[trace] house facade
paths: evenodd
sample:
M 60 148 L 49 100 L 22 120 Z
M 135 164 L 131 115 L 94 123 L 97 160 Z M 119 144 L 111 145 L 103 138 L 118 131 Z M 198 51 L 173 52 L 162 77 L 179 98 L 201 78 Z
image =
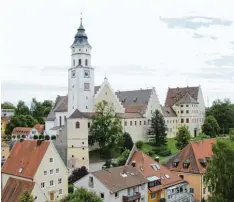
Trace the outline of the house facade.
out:
M 15 110 L 13 109 L 1 109 L 1 117 L 9 117 L 14 116 L 15 112 Z
M 213 154 L 212 149 L 212 145 L 216 143 L 216 138 L 211 138 L 213 139 L 206 139 L 198 142 L 194 142 L 189 144 L 177 154 L 167 162 L 166 167 L 176 174 L 185 180 L 190 184 L 190 192 L 194 194 L 194 197 L 196 201 L 200 201 L 204 198 L 205 199 L 207 199 L 209 195 L 209 191 L 205 184 L 204 183 L 204 175 L 206 171 L 209 161 Z
M 2 168 L 2 189 L 9 189 L 9 186 L 6 186 L 10 178 L 18 179 L 26 181 L 35 183 L 35 190 L 41 190 L 38 192 L 34 192 L 35 201 L 39 201 L 42 202 L 47 200 L 52 201 L 58 200 L 62 198 L 67 195 L 68 191 L 68 171 L 56 149 L 51 141 L 31 140 L 22 140 L 15 143 L 8 158 L 4 164 Z M 43 198 L 40 197 L 41 193 L 39 192 L 43 192 Z
M 94 192 L 103 199 L 104 202 L 132 202 L 137 201 L 146 202 L 148 201 L 147 188 L 147 181 L 141 173 L 135 168 L 131 166 L 120 166 L 122 167 L 117 167 L 98 171 L 90 173 L 73 184 L 75 188 L 85 188 L 92 192 Z
M 149 156 L 141 152 L 136 150 L 138 149 L 134 146 L 126 162 L 126 165 L 130 165 L 136 168 L 148 181 L 148 202 L 159 202 L 163 200 L 167 202 L 179 202 L 184 201 L 193 202 L 194 200 L 193 194 L 190 191 L 189 183 L 188 182 L 172 172 L 167 168 L 159 163 L 159 162 L 154 160 Z
M 168 138 L 172 138 L 175 137 L 177 131 L 180 126 L 186 126 L 188 129 L 192 137 L 198 136 L 201 131 L 201 126 L 203 125 L 205 117 L 205 105 L 201 88 L 200 86 L 196 87 L 171 88 L 168 89 L 166 100 L 163 109 L 164 118 L 168 128 Z
M 6 160 L 8 157 L 10 153 L 10 145 L 6 144 L 8 143 L 2 142 L 1 143 L 1 164 L 3 164 Z

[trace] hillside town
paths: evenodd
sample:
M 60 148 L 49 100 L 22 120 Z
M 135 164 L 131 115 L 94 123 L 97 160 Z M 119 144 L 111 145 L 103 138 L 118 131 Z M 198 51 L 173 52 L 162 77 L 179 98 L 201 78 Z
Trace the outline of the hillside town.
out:
M 71 202 L 75 201 L 100 202 L 223 202 L 234 202 L 234 165 L 234 104 L 229 99 L 221 100 L 215 100 L 211 106 L 206 106 L 204 99 L 203 88 L 198 82 L 195 86 L 178 86 L 168 87 L 165 102 L 161 104 L 157 91 L 161 86 L 120 91 L 113 88 L 106 75 L 101 83 L 95 83 L 95 68 L 92 64 L 92 47 L 81 15 L 78 29 L 70 47 L 71 59 L 71 65 L 68 71 L 68 79 L 67 94 L 58 95 L 55 100 L 48 100 L 40 101 L 33 97 L 30 108 L 21 99 L 16 106 L 9 101 L 2 101 L 1 108 L 1 202 Z

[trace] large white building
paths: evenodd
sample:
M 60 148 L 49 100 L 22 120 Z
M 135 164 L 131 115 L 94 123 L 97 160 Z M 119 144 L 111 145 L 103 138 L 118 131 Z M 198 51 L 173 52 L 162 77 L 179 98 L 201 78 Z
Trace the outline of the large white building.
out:
M 176 128 L 181 124 L 182 119 L 187 120 L 187 118 L 191 119 L 190 123 L 183 122 L 189 126 L 191 132 L 196 128 L 199 128 L 201 124 L 199 126 L 192 122 L 193 119 L 203 120 L 204 115 L 204 103 L 200 87 L 198 91 L 199 97 L 195 94 L 190 94 L 190 87 L 183 91 L 179 90 L 181 93 L 177 94 L 177 90 L 171 94 L 176 97 L 177 101 L 173 98 L 170 98 L 172 88 L 168 92 L 168 99 L 173 99 L 173 101 L 163 107 L 160 105 L 155 88 L 149 89 L 144 89 L 128 91 L 119 91 L 115 92 L 106 78 L 100 86 L 94 86 L 94 69 L 91 64 L 91 48 L 81 20 L 80 27 L 79 27 L 73 43 L 71 46 L 71 67 L 68 71 L 68 95 L 62 96 L 58 96 L 56 100 L 53 108 L 47 118 L 45 125 L 46 134 L 57 136 L 57 147 L 61 155 L 68 167 L 70 171 L 77 167 L 85 165 L 88 169 L 89 161 L 88 133 L 94 106 L 100 101 L 105 100 L 114 107 L 115 111 L 121 117 L 124 132 L 128 132 L 131 136 L 134 142 L 140 140 L 147 141 L 146 131 L 150 125 L 150 121 L 153 111 L 159 110 L 164 116 L 169 129 L 168 137 L 175 137 Z M 182 110 L 182 103 L 185 103 L 185 107 L 189 106 L 189 113 L 184 109 L 184 115 L 176 112 Z M 187 104 L 187 97 L 191 100 Z M 198 115 L 197 110 L 203 113 Z M 195 109 L 195 105 L 199 106 Z M 201 107 L 199 103 L 202 102 Z M 200 131 L 196 129 L 197 133 Z M 178 105 L 180 101 L 181 105 Z

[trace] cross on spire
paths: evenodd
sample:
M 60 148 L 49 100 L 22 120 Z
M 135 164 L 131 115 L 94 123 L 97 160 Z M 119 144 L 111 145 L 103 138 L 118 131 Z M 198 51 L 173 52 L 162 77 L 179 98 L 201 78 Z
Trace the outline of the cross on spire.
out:
M 79 14 L 81 15 L 80 20 L 82 24 L 82 12 Z

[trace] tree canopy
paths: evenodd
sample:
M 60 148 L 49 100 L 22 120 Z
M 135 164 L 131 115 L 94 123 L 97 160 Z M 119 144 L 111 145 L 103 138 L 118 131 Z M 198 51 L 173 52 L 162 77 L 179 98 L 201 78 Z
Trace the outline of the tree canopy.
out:
M 208 200 L 210 202 L 226 202 L 233 201 L 234 197 L 234 171 L 233 173 L 234 167 L 234 142 L 227 140 L 219 140 L 218 139 L 217 144 L 213 145 L 213 155 L 209 164 L 205 175 L 204 180 L 211 193 L 211 195 Z
M 1 109 L 15 109 L 16 107 L 10 102 L 5 102 L 1 103 Z
M 184 148 L 187 144 L 189 144 L 191 138 L 190 133 L 187 127 L 185 126 L 180 126 L 182 127 L 178 128 L 178 132 L 177 130 L 175 141 L 176 139 L 176 148 L 180 150 Z
M 125 132 L 123 135 L 123 149 L 126 149 L 131 150 L 134 144 L 132 139 L 129 133 Z
M 220 126 L 221 130 L 222 133 L 227 134 L 229 133 L 230 128 L 234 128 L 234 104 L 228 99 L 224 99 L 226 100 L 222 101 L 218 99 L 214 101 L 212 106 L 208 109 L 207 108 L 206 115 L 208 116 L 210 115 L 214 117 L 217 121 L 219 126 Z
M 88 192 L 88 190 L 83 188 L 80 188 L 78 189 L 61 200 L 59 201 L 62 202 L 102 202 L 102 199 L 94 193 L 92 192 Z
M 209 137 L 214 137 L 219 136 L 220 127 L 219 126 L 217 120 L 212 116 L 210 115 L 206 117 L 203 125 L 202 126 L 202 132 L 206 135 L 211 136 Z
M 161 114 L 159 110 L 157 110 L 152 114 L 151 125 L 147 132 L 148 138 L 154 142 L 156 146 L 165 145 L 166 145 L 167 141 L 166 137 L 167 135 L 167 127 L 165 123 L 165 121 L 162 114 Z
M 27 191 L 25 191 L 20 197 L 20 202 L 34 202 L 34 199 L 32 195 Z
M 88 174 L 87 168 L 84 166 L 80 167 L 82 168 L 78 168 L 74 170 L 73 170 L 72 174 L 69 176 L 68 181 L 69 184 L 72 184 L 77 181 L 83 177 Z
M 89 145 L 93 145 L 97 142 L 99 146 L 102 153 L 106 155 L 108 154 L 108 158 L 113 156 L 114 149 L 123 144 L 123 134 L 121 120 L 115 113 L 113 107 L 108 105 L 107 101 L 103 101 L 96 104 L 95 109 L 95 114 L 92 118 L 92 122 L 89 133 Z

